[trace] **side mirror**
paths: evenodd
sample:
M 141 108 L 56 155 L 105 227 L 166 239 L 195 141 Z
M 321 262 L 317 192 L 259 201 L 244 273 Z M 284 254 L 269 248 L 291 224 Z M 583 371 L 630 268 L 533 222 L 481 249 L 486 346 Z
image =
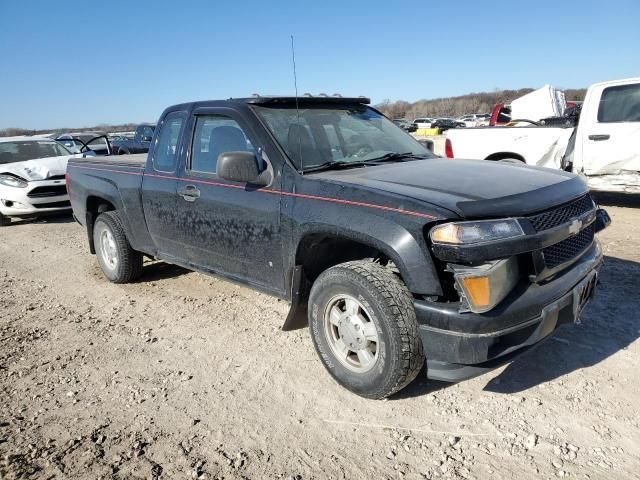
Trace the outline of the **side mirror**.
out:
M 217 165 L 217 173 L 220 178 L 232 181 L 264 186 L 270 184 L 267 171 L 261 173 L 259 169 L 257 159 L 254 153 L 243 151 L 236 151 L 234 152 L 226 152 L 219 155 Z

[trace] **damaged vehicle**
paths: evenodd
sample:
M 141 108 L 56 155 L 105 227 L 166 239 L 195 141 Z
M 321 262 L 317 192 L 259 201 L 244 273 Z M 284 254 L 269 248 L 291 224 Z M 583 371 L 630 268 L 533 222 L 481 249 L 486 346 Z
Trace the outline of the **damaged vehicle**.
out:
M 0 138 L 0 226 L 6 226 L 11 222 L 11 218 L 32 217 L 59 211 L 67 211 L 71 208 L 65 184 L 65 175 L 68 159 L 74 155 L 60 143 L 50 139 L 25 136 L 27 137 L 10 137 Z
M 71 160 L 66 174 L 75 218 L 86 229 L 89 247 L 107 279 L 120 284 L 133 281 L 142 275 L 144 256 L 245 284 L 290 302 L 290 310 L 282 329 L 307 327 L 322 364 L 336 381 L 359 396 L 380 399 L 401 390 L 417 376 L 426 362 L 427 377 L 451 382 L 473 377 L 507 361 L 551 335 L 560 325 L 579 321 L 582 310 L 593 294 L 603 255 L 595 234 L 609 224 L 609 217 L 592 200 L 582 179 L 568 172 L 507 164 L 438 158 L 360 97 L 259 97 L 188 103 L 170 107 L 162 114 L 147 157 L 139 155 Z
M 623 193 L 640 193 L 640 78 L 595 83 L 588 89 L 576 127 L 574 117 L 564 122 L 558 121 L 559 117 L 552 117 L 538 121 L 525 118 L 528 112 L 551 114 L 564 110 L 559 106 L 565 99 L 551 93 L 543 95 L 537 94 L 522 102 L 512 120 L 517 126 L 476 129 L 452 130 L 446 132 L 445 154 L 449 157 L 497 160 L 561 169 L 579 174 L 585 179 L 592 190 Z M 551 98 L 550 107 L 546 109 L 533 101 L 544 103 L 540 98 Z

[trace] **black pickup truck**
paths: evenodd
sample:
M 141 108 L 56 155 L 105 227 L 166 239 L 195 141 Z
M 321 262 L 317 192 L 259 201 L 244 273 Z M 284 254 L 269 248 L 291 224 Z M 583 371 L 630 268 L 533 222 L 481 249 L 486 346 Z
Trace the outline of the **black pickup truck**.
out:
M 147 153 L 155 130 L 155 125 L 151 124 L 139 124 L 136 128 L 133 138 L 126 138 L 114 140 L 111 141 L 111 148 L 114 155 L 125 155 L 132 154 Z
M 366 398 L 383 398 L 400 390 L 415 378 L 425 363 L 429 378 L 451 381 L 467 379 L 507 361 L 551 334 L 560 324 L 579 321 L 581 311 L 594 289 L 603 254 L 594 234 L 609 224 L 609 216 L 592 201 L 584 182 L 576 175 L 561 171 L 503 163 L 439 159 L 368 104 L 368 99 L 335 97 L 259 97 L 190 103 L 169 107 L 160 118 L 148 156 L 70 159 L 66 178 L 75 217 L 87 230 L 90 251 L 95 254 L 106 277 L 113 282 L 131 282 L 141 274 L 144 256 L 237 281 L 291 302 L 283 330 L 309 325 L 311 337 L 323 365 L 340 384 Z

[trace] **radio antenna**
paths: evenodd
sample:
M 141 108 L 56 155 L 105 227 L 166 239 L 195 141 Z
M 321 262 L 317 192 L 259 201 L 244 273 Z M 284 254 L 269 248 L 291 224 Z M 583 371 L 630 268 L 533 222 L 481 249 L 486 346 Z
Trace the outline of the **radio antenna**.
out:
M 300 116 L 298 100 L 297 78 L 296 71 L 295 55 L 294 42 L 294 37 L 295 36 L 291 35 L 291 45 L 292 61 L 294 82 L 295 96 L 296 113 L 297 119 L 297 124 L 296 128 L 302 128 L 300 124 Z M 301 136 L 299 133 L 298 138 L 298 145 L 300 165 L 300 172 L 303 173 L 303 162 L 301 150 Z

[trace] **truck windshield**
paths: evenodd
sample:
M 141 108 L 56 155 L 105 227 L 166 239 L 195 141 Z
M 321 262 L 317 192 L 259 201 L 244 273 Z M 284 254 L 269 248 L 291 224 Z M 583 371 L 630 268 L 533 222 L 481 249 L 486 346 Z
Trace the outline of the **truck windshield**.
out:
M 44 158 L 71 155 L 71 152 L 61 145 L 56 142 L 47 140 L 21 140 L 23 141 L 0 142 L 0 164 L 6 164 Z
M 298 169 L 305 170 L 324 165 L 338 164 L 347 166 L 351 163 L 356 164 L 368 161 L 396 158 L 391 154 L 401 154 L 403 158 L 424 158 L 433 156 L 431 152 L 387 118 L 370 108 L 363 105 L 331 106 L 311 106 L 302 104 L 298 110 L 293 106 L 281 107 L 256 106 L 255 110 L 264 121 L 282 147 Z

